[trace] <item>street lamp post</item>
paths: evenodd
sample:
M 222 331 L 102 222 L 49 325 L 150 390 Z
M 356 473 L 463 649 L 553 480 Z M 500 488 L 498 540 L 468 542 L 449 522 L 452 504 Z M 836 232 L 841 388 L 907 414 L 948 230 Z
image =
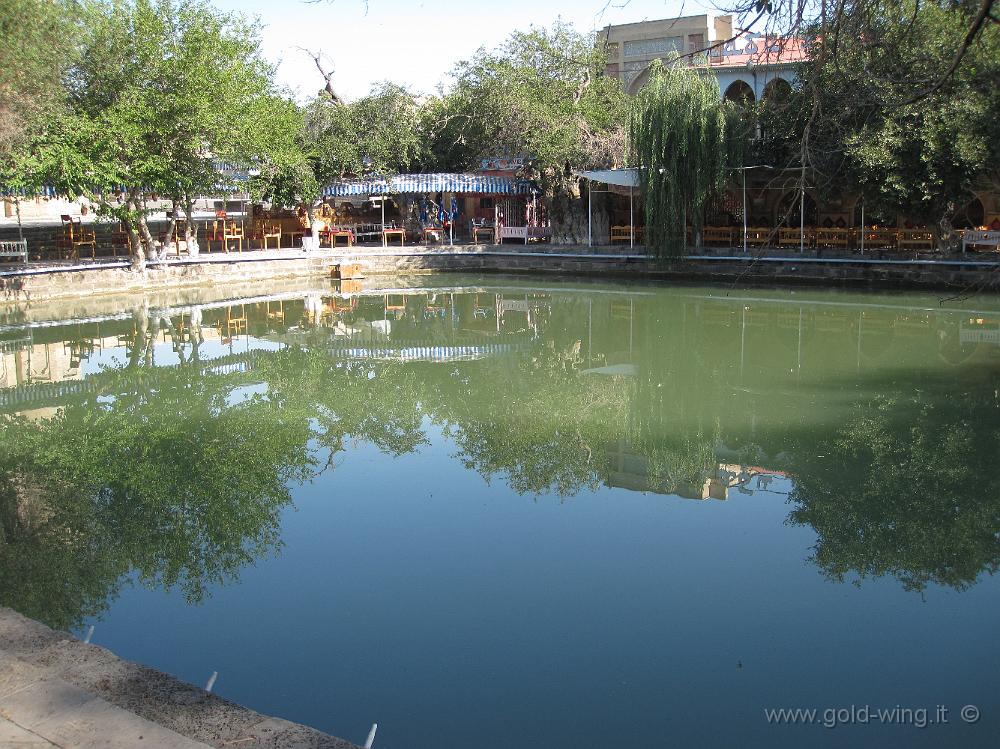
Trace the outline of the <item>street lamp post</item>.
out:
M 745 254 L 748 250 L 748 234 L 747 211 L 746 186 L 746 171 L 750 169 L 774 169 L 769 165 L 750 165 L 736 168 L 742 172 L 742 188 L 743 210 L 743 251 Z

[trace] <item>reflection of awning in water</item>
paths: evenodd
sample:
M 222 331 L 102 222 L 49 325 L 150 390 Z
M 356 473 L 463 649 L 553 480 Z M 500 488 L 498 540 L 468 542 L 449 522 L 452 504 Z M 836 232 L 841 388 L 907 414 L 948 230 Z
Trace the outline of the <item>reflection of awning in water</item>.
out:
M 626 376 L 634 376 L 638 373 L 636 366 L 632 364 L 617 364 L 596 368 L 582 370 L 581 374 L 613 375 Z
M 330 349 L 332 356 L 340 358 L 403 361 L 446 362 L 475 360 L 515 353 L 527 348 L 527 344 L 518 344 L 446 345 L 422 345 L 388 344 L 369 346 L 351 345 L 348 341 L 341 346 L 336 346 Z

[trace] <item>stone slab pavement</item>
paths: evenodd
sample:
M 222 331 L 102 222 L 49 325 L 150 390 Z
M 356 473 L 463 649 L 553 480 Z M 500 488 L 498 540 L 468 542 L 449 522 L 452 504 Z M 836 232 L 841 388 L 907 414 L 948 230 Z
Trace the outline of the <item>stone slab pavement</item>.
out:
M 117 707 L 85 690 L 48 675 L 42 670 L 0 650 L 0 749 L 37 749 L 57 747 L 64 749 L 182 749 L 207 749 L 207 745 L 190 739 L 125 710 Z
M 17 749 L 55 746 L 64 749 L 195 749 L 235 747 L 239 749 L 358 749 L 354 744 L 303 725 L 264 715 L 148 667 L 121 659 L 102 647 L 86 644 L 66 632 L 60 632 L 0 606 L 0 749 Z

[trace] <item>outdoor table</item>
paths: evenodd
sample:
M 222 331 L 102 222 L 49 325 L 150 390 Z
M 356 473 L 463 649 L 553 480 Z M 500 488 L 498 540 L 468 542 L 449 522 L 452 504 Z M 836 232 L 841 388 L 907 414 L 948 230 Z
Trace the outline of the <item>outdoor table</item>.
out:
M 495 231 L 494 227 L 488 226 L 472 226 L 472 236 L 474 244 L 478 244 L 478 237 L 480 233 L 486 233 L 491 239 L 495 239 Z
M 425 227 L 422 232 L 423 234 L 423 239 L 425 244 L 429 244 L 432 237 L 436 239 L 439 242 L 443 242 L 444 230 L 438 227 Z
M 383 242 L 383 246 L 388 246 L 388 241 L 390 236 L 399 236 L 401 247 L 405 245 L 405 236 L 406 232 L 405 229 L 399 228 L 385 228 L 382 230 Z
M 354 234 L 352 231 L 344 229 L 333 229 L 325 232 L 329 238 L 331 248 L 337 248 L 337 237 L 347 237 L 347 246 L 352 248 L 354 241 Z

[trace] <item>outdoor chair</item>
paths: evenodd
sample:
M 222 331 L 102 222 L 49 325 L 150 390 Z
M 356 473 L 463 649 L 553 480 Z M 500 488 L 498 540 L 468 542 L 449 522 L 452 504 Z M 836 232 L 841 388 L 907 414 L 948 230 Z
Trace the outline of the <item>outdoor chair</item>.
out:
M 223 221 L 222 240 L 223 249 L 227 254 L 229 251 L 229 242 L 234 241 L 238 242 L 238 249 L 241 254 L 244 236 L 243 228 L 234 221 Z
M 261 226 L 260 231 L 261 245 L 264 250 L 268 249 L 268 239 L 274 239 L 276 243 L 276 248 L 280 249 L 281 245 L 282 231 L 280 224 L 273 224 L 265 222 Z
M 131 235 L 123 223 L 119 223 L 116 228 L 111 231 L 110 236 L 110 245 L 113 257 L 117 257 L 119 249 L 123 251 L 123 254 L 127 255 L 131 253 L 132 245 Z
M 221 250 L 225 248 L 224 231 L 222 225 L 225 221 L 215 220 L 211 222 L 206 222 L 205 229 L 205 240 L 207 252 L 211 252 L 212 242 L 219 242 Z
M 88 246 L 91 248 L 92 258 L 96 258 L 96 233 L 92 230 L 84 227 L 80 218 L 75 218 L 68 215 L 62 215 L 63 235 L 61 239 L 57 241 L 57 245 L 61 252 L 65 252 L 68 258 L 79 258 L 79 248 Z

